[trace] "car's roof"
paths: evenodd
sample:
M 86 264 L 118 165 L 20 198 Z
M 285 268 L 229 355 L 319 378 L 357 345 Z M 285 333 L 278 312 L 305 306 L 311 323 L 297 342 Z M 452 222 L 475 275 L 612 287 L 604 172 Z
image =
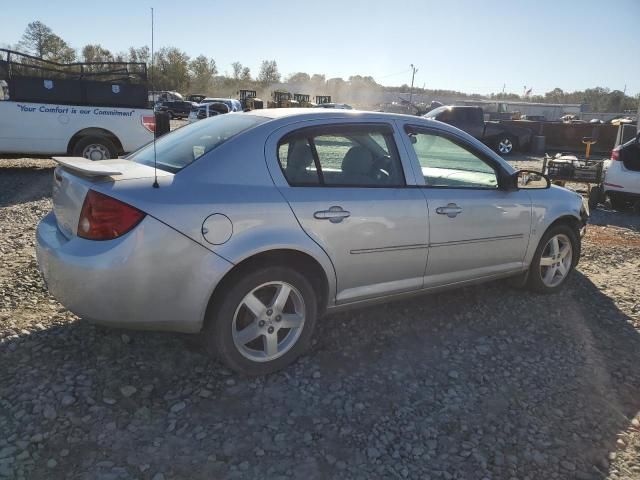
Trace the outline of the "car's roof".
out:
M 390 120 L 394 119 L 412 119 L 416 120 L 422 118 L 415 116 L 391 113 L 355 110 L 322 108 L 272 108 L 268 109 L 253 110 L 244 114 L 259 116 L 271 119 L 280 119 L 284 118 L 299 119 L 320 119 L 329 117 L 334 118 L 357 118 L 361 119 L 386 117 Z

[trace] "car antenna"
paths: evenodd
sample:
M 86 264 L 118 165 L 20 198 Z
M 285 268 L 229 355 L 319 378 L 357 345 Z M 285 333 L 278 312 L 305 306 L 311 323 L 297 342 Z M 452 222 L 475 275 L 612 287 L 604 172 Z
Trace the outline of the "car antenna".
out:
M 154 97 L 155 93 L 154 86 L 154 67 L 155 63 L 154 52 L 154 10 L 151 6 L 151 77 L 152 99 L 152 104 L 154 104 Z M 154 126 L 153 139 L 154 169 L 154 179 L 153 188 L 159 188 L 158 180 L 157 175 L 157 163 L 156 140 L 156 129 Z M 155 117 L 155 108 L 153 108 L 153 114 Z

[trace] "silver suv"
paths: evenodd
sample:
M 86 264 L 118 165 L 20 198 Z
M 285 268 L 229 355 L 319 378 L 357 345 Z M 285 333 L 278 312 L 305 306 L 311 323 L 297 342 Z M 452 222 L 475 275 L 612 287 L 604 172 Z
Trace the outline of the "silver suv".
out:
M 74 313 L 96 322 L 118 326 L 202 333 L 210 349 L 231 368 L 251 375 L 272 372 L 290 363 L 308 347 L 317 320 L 327 312 L 511 276 L 540 292 L 553 292 L 562 287 L 580 257 L 580 237 L 588 215 L 579 194 L 551 185 L 543 175 L 529 171 L 517 171 L 483 144 L 458 129 L 433 120 L 393 114 L 322 109 L 277 109 L 221 115 L 181 128 L 124 159 L 95 162 L 79 158 L 57 158 L 53 189 L 54 211 L 42 220 L 37 231 L 37 251 L 40 268 L 51 292 Z

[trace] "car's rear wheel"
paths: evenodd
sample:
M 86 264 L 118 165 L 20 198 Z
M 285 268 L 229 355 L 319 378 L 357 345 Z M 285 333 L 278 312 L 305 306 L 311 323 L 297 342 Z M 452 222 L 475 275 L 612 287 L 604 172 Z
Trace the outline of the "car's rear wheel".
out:
M 575 231 L 567 225 L 557 225 L 550 228 L 541 239 L 531 264 L 529 272 L 529 287 L 536 291 L 543 293 L 552 293 L 561 289 L 571 274 L 577 262 L 580 251 L 579 241 Z
M 118 151 L 116 146 L 109 138 L 102 136 L 88 136 L 80 139 L 74 147 L 72 152 L 74 156 L 83 157 L 92 160 L 98 160 L 115 159 L 118 155 Z
M 513 137 L 508 135 L 504 135 L 499 138 L 496 149 L 499 154 L 504 155 L 509 155 L 514 151 L 516 141 Z
M 287 366 L 308 348 L 317 318 L 317 301 L 312 285 L 303 275 L 292 269 L 284 267 L 267 267 L 244 275 L 228 286 L 223 294 L 217 296 L 218 304 L 213 306 L 203 335 L 208 349 L 230 368 L 243 374 L 256 375 L 271 373 Z

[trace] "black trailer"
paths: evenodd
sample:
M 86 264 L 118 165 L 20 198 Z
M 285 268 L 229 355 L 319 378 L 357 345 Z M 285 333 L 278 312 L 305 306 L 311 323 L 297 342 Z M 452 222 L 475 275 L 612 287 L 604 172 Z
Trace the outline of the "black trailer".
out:
M 148 108 L 147 64 L 142 62 L 90 62 L 58 63 L 8 49 L 0 49 L 0 79 L 7 81 L 10 99 L 15 101 L 77 105 Z

